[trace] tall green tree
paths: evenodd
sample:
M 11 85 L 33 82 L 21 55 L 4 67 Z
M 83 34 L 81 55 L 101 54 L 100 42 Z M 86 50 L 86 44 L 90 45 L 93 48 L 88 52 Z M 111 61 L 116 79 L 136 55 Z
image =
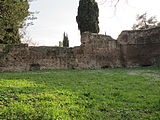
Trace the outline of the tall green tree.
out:
M 78 16 L 77 14 L 76 20 L 78 24 L 78 28 L 79 28 L 81 35 L 84 32 L 89 31 L 87 32 L 95 33 L 99 33 L 99 19 L 98 21 L 99 14 L 99 10 L 97 2 L 94 0 L 80 0 L 79 3 L 78 12 Z
M 69 47 L 69 41 L 68 36 L 65 32 L 63 38 L 63 47 Z
M 29 5 L 28 0 L 0 0 L 0 43 L 7 44 L 16 44 L 20 43 L 20 40 L 21 36 L 18 30 L 24 26 L 24 22 L 29 14 L 28 8 L 29 10 Z

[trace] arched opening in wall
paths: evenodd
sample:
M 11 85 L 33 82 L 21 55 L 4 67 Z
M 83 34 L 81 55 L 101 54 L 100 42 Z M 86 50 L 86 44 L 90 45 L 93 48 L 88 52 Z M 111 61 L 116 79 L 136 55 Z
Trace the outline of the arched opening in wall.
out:
M 40 70 L 40 64 L 31 64 L 30 67 L 30 71 L 36 70 Z
M 76 22 L 77 9 L 78 7 L 79 1 L 72 0 L 66 1 L 68 0 L 60 0 L 56 1 L 52 0 L 36 0 L 30 3 L 30 11 L 36 11 L 40 12 L 34 16 L 38 18 L 37 19 L 33 21 L 33 25 L 28 27 L 27 30 L 28 35 L 29 35 L 33 42 L 37 43 L 38 45 L 36 46 L 59 46 L 59 41 L 63 41 L 63 36 L 64 32 L 67 33 L 69 40 L 70 47 L 77 46 L 81 45 L 80 44 L 80 33 L 78 29 L 78 26 Z

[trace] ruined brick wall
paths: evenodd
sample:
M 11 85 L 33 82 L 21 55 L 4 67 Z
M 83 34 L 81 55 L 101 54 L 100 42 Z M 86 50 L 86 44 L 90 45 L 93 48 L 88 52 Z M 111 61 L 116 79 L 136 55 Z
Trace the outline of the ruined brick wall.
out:
M 23 71 L 28 70 L 27 61 L 29 54 L 29 50 L 27 49 L 29 49 L 27 45 L 0 45 L 0 70 L 1 72 L 8 71 Z
M 144 66 L 160 66 L 160 27 L 158 27 L 156 28 L 145 30 L 125 31 L 123 31 L 119 36 L 117 40 L 121 46 L 121 52 L 123 59 L 122 64 L 127 67 Z
M 119 67 L 121 66 L 119 58 L 120 58 L 119 53 L 119 46 L 116 40 L 115 40 L 108 36 L 95 34 L 88 33 L 84 33 L 81 37 L 82 37 L 81 40 L 85 42 L 80 45 L 82 46 L 72 48 L 58 47 L 29 47 L 26 45 L 1 45 L 2 47 L 0 50 L 0 70 L 1 72 L 6 71 L 25 71 L 32 70 L 53 69 L 97 69 L 111 67 Z
M 72 48 L 58 47 L 30 47 L 24 44 L 20 45 L 0 45 L 0 72 L 9 71 L 19 71 L 17 72 L 24 71 L 34 70 L 51 69 L 98 69 L 112 67 L 125 67 L 148 66 L 160 66 L 160 28 L 159 28 L 148 29 L 150 30 L 123 31 L 119 36 L 117 40 L 115 40 L 109 36 L 89 33 L 84 33 L 81 37 L 81 46 L 76 47 Z
M 109 36 L 105 35 L 101 35 L 90 33 L 84 33 L 82 36 L 81 41 L 84 51 L 84 55 L 87 56 L 88 56 L 88 62 L 89 64 L 91 60 L 93 64 L 92 63 L 93 68 L 99 68 L 116 67 L 121 67 L 120 54 L 120 48 L 118 42 Z
M 0 60 L 1 58 L 0 65 L 0 71 L 25 71 L 33 70 L 52 69 L 72 69 L 75 64 L 74 62 L 75 60 L 72 48 L 53 47 L 29 47 L 26 45 L 15 45 L 13 46 L 6 46 L 3 50 L 3 52 L 0 52 L 1 53 Z

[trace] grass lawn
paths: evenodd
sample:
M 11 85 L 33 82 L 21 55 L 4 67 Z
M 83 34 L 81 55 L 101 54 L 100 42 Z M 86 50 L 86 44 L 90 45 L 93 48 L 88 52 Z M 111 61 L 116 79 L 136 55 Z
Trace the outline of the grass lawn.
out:
M 160 68 L 156 67 L 146 67 L 144 68 L 128 68 L 97 70 L 52 70 L 34 71 L 18 73 L 0 73 L 0 120 L 160 120 Z

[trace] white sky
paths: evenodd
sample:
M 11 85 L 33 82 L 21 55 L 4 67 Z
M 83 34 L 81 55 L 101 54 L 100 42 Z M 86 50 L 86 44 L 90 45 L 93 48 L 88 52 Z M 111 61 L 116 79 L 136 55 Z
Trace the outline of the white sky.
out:
M 41 12 L 35 16 L 39 18 L 38 19 L 33 21 L 34 25 L 27 28 L 28 34 L 32 39 L 35 42 L 39 44 L 37 45 L 44 46 L 53 46 L 57 45 L 58 47 L 59 41 L 63 41 L 63 34 L 64 32 L 68 33 L 69 38 L 70 42 L 70 46 L 76 46 L 80 45 L 80 34 L 78 30 L 78 26 L 76 22 L 77 10 L 79 2 L 79 0 L 37 0 L 33 2 L 32 1 L 30 8 L 31 11 L 37 11 Z M 146 12 L 148 13 L 148 16 L 152 16 L 156 15 L 159 21 L 160 19 L 160 9 L 159 4 L 160 6 L 160 0 L 120 0 L 120 1 L 115 9 L 113 5 L 112 6 L 110 2 L 108 2 L 112 0 L 107 0 L 104 4 L 100 4 L 105 0 L 95 0 L 99 3 L 99 15 L 100 13 L 99 20 L 100 34 L 104 34 L 106 31 L 106 34 L 112 36 L 113 38 L 117 38 L 119 34 L 120 34 L 122 30 L 127 30 L 131 29 L 131 28 L 136 21 L 135 21 L 137 13 L 138 14 L 142 14 Z

